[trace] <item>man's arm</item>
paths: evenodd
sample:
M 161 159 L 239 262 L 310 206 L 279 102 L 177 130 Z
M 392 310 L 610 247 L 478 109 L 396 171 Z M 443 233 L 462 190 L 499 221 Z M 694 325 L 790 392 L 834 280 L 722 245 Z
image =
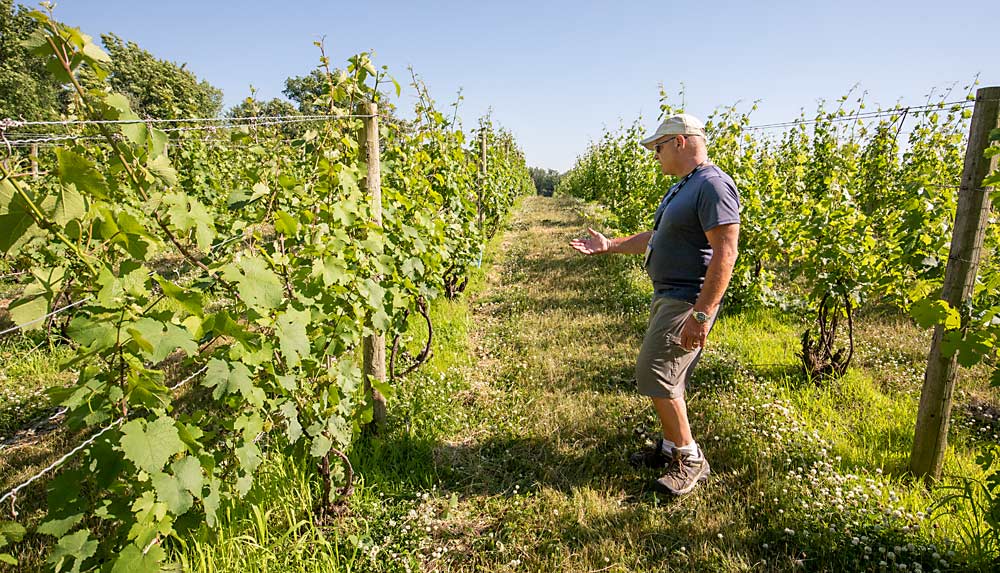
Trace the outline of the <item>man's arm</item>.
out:
M 605 253 L 644 254 L 651 235 L 653 231 L 647 231 L 626 237 L 622 237 L 609 239 L 602 234 L 588 227 L 590 237 L 573 239 L 569 245 L 581 253 L 589 255 Z
M 717 312 L 723 296 L 729 283 L 738 253 L 739 224 L 729 224 L 718 226 L 706 232 L 706 236 L 713 250 L 713 254 L 708 266 L 703 287 L 694 307 L 696 311 L 704 312 L 711 316 Z M 700 324 L 692 316 L 686 320 L 681 335 L 681 345 L 689 349 L 704 346 L 708 333 L 709 327 L 708 323 Z

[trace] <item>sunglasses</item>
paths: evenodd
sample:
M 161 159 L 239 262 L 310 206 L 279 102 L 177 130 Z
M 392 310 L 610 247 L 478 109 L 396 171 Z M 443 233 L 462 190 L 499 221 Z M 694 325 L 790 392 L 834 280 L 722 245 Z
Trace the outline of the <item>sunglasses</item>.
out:
M 654 152 L 658 154 L 660 150 L 661 147 L 672 141 L 676 139 L 679 135 L 670 138 L 664 141 L 658 143 L 654 145 Z

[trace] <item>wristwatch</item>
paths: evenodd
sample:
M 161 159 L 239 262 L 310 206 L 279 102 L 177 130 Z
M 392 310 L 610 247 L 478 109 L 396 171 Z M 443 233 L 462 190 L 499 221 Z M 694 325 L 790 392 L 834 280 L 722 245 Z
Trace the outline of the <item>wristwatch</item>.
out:
M 699 324 L 704 324 L 708 322 L 710 317 L 707 313 L 695 310 L 692 315 L 696 322 L 701 323 Z

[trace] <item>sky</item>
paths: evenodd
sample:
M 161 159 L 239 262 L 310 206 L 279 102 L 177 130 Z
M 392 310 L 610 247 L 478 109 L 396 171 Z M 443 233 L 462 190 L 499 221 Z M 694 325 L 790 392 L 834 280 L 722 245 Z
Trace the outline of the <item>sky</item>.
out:
M 603 130 L 640 119 L 649 132 L 656 128 L 661 83 L 673 95 L 683 86 L 685 110 L 703 118 L 719 105 L 759 106 L 750 119 L 755 125 L 796 119 L 801 110 L 814 111 L 820 100 L 833 101 L 858 85 L 870 105 L 921 104 L 930 91 L 969 85 L 978 73 L 981 86 L 1000 85 L 1000 1 L 968 0 L 950 7 L 944 2 L 879 0 L 736 2 L 621 1 L 616 2 L 491 0 L 439 1 L 299 1 L 287 2 L 200 0 L 65 0 L 57 3 L 55 17 L 95 37 L 110 32 L 137 43 L 158 57 L 180 63 L 224 92 L 226 108 L 244 100 L 253 84 L 260 99 L 280 97 L 286 77 L 308 74 L 318 63 L 319 53 L 313 42 L 323 39 L 332 64 L 341 68 L 352 54 L 374 50 L 376 64 L 386 66 L 405 88 L 397 103 L 404 117 L 416 99 L 408 84 L 410 66 L 422 77 L 440 108 L 449 110 L 461 88 L 460 118 L 470 130 L 489 111 L 496 122 L 513 132 L 530 165 L 565 172 Z

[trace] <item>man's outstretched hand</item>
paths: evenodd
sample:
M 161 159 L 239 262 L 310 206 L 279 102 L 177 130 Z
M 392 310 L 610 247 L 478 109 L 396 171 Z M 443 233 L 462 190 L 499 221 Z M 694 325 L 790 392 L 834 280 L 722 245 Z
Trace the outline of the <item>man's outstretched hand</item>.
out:
M 570 241 L 570 246 L 576 250 L 584 254 L 589 255 L 604 253 L 608 252 L 612 245 L 611 241 L 602 234 L 588 227 L 589 237 L 579 238 Z

